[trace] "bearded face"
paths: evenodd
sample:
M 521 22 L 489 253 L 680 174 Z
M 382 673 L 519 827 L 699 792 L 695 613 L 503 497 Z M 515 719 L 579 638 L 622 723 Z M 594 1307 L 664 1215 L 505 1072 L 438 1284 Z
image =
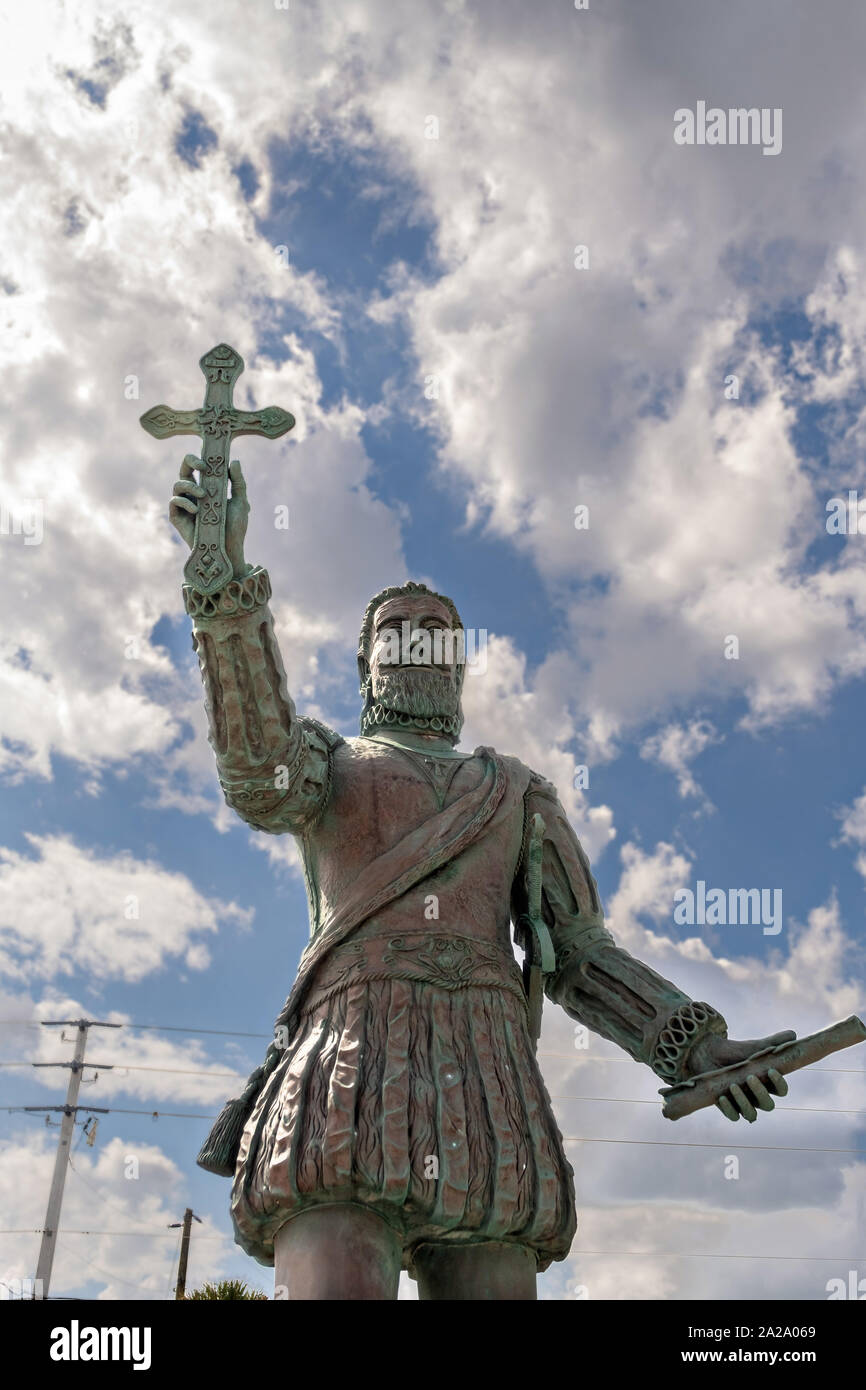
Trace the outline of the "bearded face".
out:
M 376 611 L 369 655 L 370 683 L 368 702 L 380 704 L 390 710 L 416 718 L 453 717 L 459 714 L 462 652 L 462 633 L 452 632 L 450 613 L 436 597 L 431 595 L 408 595 L 388 600 Z
M 372 695 L 374 700 L 400 713 L 426 718 L 457 715 L 460 697 L 449 674 L 438 670 L 419 667 L 397 669 L 382 668 L 373 680 Z

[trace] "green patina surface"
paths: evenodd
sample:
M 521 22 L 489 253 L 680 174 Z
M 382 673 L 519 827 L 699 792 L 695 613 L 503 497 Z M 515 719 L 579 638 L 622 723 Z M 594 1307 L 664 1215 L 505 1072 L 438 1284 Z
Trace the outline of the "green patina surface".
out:
M 411 1270 L 424 1298 L 533 1298 L 536 1270 L 567 1255 L 575 1229 L 573 1179 L 535 1056 L 544 997 L 648 1066 L 665 1082 L 665 1113 L 672 1118 L 714 1103 L 730 1120 L 753 1120 L 787 1090 L 784 1074 L 866 1037 L 858 1018 L 798 1042 L 791 1031 L 735 1042 L 718 1010 L 689 996 L 618 946 L 606 927 L 591 868 L 551 783 L 517 759 L 486 748 L 458 751 L 465 658 L 462 643 L 443 646 L 448 659 L 416 661 L 424 632 L 463 633 L 455 603 L 417 583 L 389 586 L 366 606 L 359 643 L 360 736 L 352 741 L 295 712 L 269 607 L 270 578 L 243 557 L 248 507 L 241 466 L 229 458 L 238 434 L 283 435 L 295 422 L 285 410 L 238 411 L 231 396 L 244 362 L 224 343 L 200 359 L 208 385 L 201 410 L 150 409 L 140 422 L 155 438 L 199 434 L 202 454 L 183 459 L 169 515 L 190 550 L 183 591 L 205 687 L 209 734 L 225 799 L 248 824 L 266 833 L 296 836 L 309 898 L 311 937 L 264 1062 L 238 1099 L 227 1103 L 198 1159 L 204 1168 L 233 1178 L 232 1211 L 238 1241 L 301 1298 L 394 1297 L 400 1267 Z M 512 956 L 509 921 L 525 956 L 522 973 Z

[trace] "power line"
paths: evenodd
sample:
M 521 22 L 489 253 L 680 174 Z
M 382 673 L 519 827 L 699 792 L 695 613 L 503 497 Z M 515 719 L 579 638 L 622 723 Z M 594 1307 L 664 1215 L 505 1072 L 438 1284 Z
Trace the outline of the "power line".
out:
M 148 1116 L 155 1120 L 163 1118 L 178 1118 L 215 1121 L 219 1116 L 190 1112 L 173 1112 L 113 1107 L 99 1107 L 99 1113 L 108 1113 Z M 770 1148 L 780 1151 L 788 1151 L 838 1153 L 863 1153 L 866 1157 L 866 1150 L 854 1148 L 809 1148 L 798 1146 L 774 1146 L 750 1145 L 754 1148 Z M 657 1101 L 607 1097 L 550 1097 L 558 1101 L 593 1101 L 605 1103 L 621 1103 L 659 1105 Z M 787 1106 L 775 1108 L 780 1112 L 866 1114 L 866 1111 L 829 1109 Z M 9 1114 L 36 1110 L 41 1111 L 50 1109 L 63 1110 L 62 1106 L 41 1106 L 33 1107 L 0 1105 L 0 1110 L 6 1110 Z M 592 1140 L 587 1139 L 580 1142 L 647 1143 L 652 1141 L 626 1140 L 622 1139 Z M 665 1146 L 676 1147 L 704 1147 L 685 1141 L 668 1141 Z M 726 1145 L 709 1145 L 709 1147 L 732 1147 L 731 1142 Z M 94 1107 L 78 1107 L 86 1110 Z
M 272 1034 L 231 1030 L 204 1029 L 200 1028 L 174 1025 L 152 1025 L 127 1020 L 114 1023 L 108 1026 L 123 1028 L 132 1028 L 157 1031 L 169 1031 L 193 1034 L 204 1034 L 222 1036 L 234 1036 L 264 1039 L 270 1038 Z M 0 1026 L 7 1026 L 38 1031 L 41 1024 L 27 1021 L 5 1019 L 0 1021 Z
M 634 1059 L 629 1056 L 618 1056 L 589 1053 L 576 1049 L 574 1053 L 559 1053 L 544 1051 L 537 1051 L 535 1056 L 570 1061 L 586 1061 L 634 1064 Z M 808 1070 L 816 1072 L 826 1072 L 831 1073 L 866 1075 L 866 1069 L 810 1066 Z
M 119 1062 L 114 1062 L 113 1069 L 118 1072 L 125 1071 L 141 1071 L 225 1078 L 237 1080 L 242 1080 L 241 1074 L 235 1071 L 196 1070 L 140 1065 L 129 1065 Z
M 203 1034 L 221 1036 L 232 1036 L 262 1039 L 272 1039 L 272 1034 L 267 1033 L 249 1032 L 234 1030 L 222 1030 L 175 1026 L 171 1025 L 155 1025 L 127 1022 L 120 1026 L 157 1031 L 169 1031 L 196 1034 Z
M 106 1270 L 78 1252 L 64 1248 L 64 1255 L 70 1255 L 75 1259 L 91 1268 L 108 1280 L 145 1293 L 154 1294 L 155 1290 L 129 1281 Z
M 137 1023 L 130 1020 L 110 1025 L 123 1028 L 135 1028 L 144 1030 L 180 1032 L 186 1034 L 196 1034 L 222 1036 L 244 1037 L 262 1039 L 271 1039 L 273 1034 L 232 1030 L 225 1030 L 209 1029 L 172 1025 L 157 1025 Z M 18 1020 L 0 1020 L 0 1026 L 10 1026 L 29 1029 L 38 1030 L 40 1025 L 36 1023 Z
M 272 1034 L 237 1030 L 207 1029 L 175 1025 L 157 1025 L 125 1021 L 116 1026 L 154 1031 L 167 1031 L 216 1036 L 227 1036 L 263 1039 L 270 1039 Z M 536 1056 L 564 1060 L 586 1060 L 633 1064 L 633 1059 L 625 1056 L 621 1057 L 587 1053 L 559 1053 L 541 1050 L 537 1052 Z M 812 1067 L 813 1071 L 866 1075 L 866 1069 L 818 1067 Z M 10 1026 L 38 1030 L 39 1025 L 27 1021 L 2 1019 L 0 1026 Z
M 644 1251 L 578 1249 L 569 1252 L 574 1255 L 583 1255 L 699 1259 L 744 1260 L 758 1260 L 820 1262 L 846 1261 L 852 1263 L 862 1262 L 866 1256 L 838 1256 L 828 1257 L 751 1253 L 684 1252 L 648 1250 Z M 146 1234 L 139 1232 L 80 1230 L 64 1230 L 63 1235 L 88 1235 L 122 1237 L 126 1238 Z M 0 1231 L 3 1235 L 39 1233 L 29 1230 Z M 224 1240 L 228 1237 L 218 1235 L 212 1236 L 200 1235 L 198 1240 Z M 149 1238 L 163 1238 L 172 1234 L 168 1231 L 153 1233 Z M 108 1278 L 115 1279 L 119 1277 L 102 1271 Z
M 553 1095 L 549 1099 L 561 1102 L 567 1102 L 571 1101 L 637 1104 L 658 1106 L 659 1102 L 653 1099 L 643 1099 L 615 1097 L 561 1096 Z M 860 1115 L 866 1114 L 866 1110 L 818 1107 L 779 1106 L 773 1108 L 779 1113 L 795 1112 L 808 1113 L 830 1113 Z
M 866 1159 L 866 1149 L 850 1148 L 828 1148 L 808 1146 L 795 1146 L 742 1144 L 735 1141 L 724 1143 L 712 1143 L 693 1141 L 667 1141 L 577 1136 L 562 1136 L 565 1143 L 601 1143 L 686 1148 L 704 1148 L 728 1150 L 734 1149 L 785 1152 L 802 1152 L 836 1154 L 841 1153 L 856 1154 Z
M 551 1095 L 550 1100 L 558 1102 L 588 1102 L 649 1105 L 658 1107 L 660 1103 L 656 1099 L 609 1097 L 570 1096 Z M 825 1107 L 774 1106 L 777 1113 L 826 1113 L 856 1115 L 866 1115 L 866 1110 Z M 198 1114 L 184 1114 L 180 1112 L 151 1111 L 111 1107 L 101 1108 L 101 1113 L 113 1113 L 151 1115 L 155 1118 L 167 1117 L 214 1119 L 218 1117 Z M 44 1110 L 52 1108 L 63 1109 L 63 1107 L 37 1107 L 5 1106 L 0 1103 L 0 1109 L 5 1109 L 10 1112 L 32 1109 Z M 210 1076 L 217 1075 L 230 1077 L 237 1080 L 241 1079 L 239 1073 L 205 1073 L 184 1073 Z M 175 1069 L 151 1068 L 129 1068 L 129 1070 L 171 1071 Z M 116 1066 L 114 1070 L 123 1070 Z
M 207 1029 L 175 1025 L 157 1025 L 125 1021 L 114 1026 L 144 1030 L 180 1032 L 186 1034 L 255 1038 L 262 1040 L 271 1040 L 272 1034 L 237 1030 Z M 611 1056 L 584 1052 L 562 1053 L 539 1050 L 535 1056 L 561 1060 L 635 1064 L 630 1056 Z M 828 1073 L 866 1075 L 866 1069 L 812 1066 L 809 1070 Z M 10 1026 L 38 1030 L 39 1024 L 15 1020 L 0 1020 L 0 1026 Z M 18 1063 L 0 1063 L 0 1065 L 26 1065 Z M 149 1068 L 153 1070 L 175 1070 L 168 1068 Z M 218 1074 L 191 1072 L 187 1074 Z M 127 1068 L 143 1070 L 148 1068 Z
M 167 1067 L 160 1067 L 130 1064 L 117 1061 L 112 1064 L 87 1064 L 88 1068 L 92 1066 L 97 1069 L 106 1070 L 111 1069 L 118 1073 L 132 1071 L 156 1072 L 197 1076 L 216 1077 L 240 1080 L 242 1075 L 235 1071 L 192 1070 Z M 54 1064 L 40 1063 L 29 1061 L 0 1061 L 0 1067 L 29 1067 Z
M 242 1081 L 241 1073 L 235 1071 L 225 1072 L 139 1065 L 116 1062 L 112 1064 L 92 1064 L 100 1067 L 104 1070 L 111 1069 L 117 1073 L 136 1071 L 222 1078 Z M 657 1100 L 640 1098 L 569 1096 L 551 1096 L 551 1100 L 570 1101 L 608 1101 L 616 1103 L 658 1104 Z M 813 1107 L 777 1106 L 778 1110 L 802 1111 L 812 1113 L 829 1113 L 866 1114 L 866 1110 L 839 1108 Z M 15 1067 L 46 1065 L 41 1063 L 0 1061 L 0 1066 Z M 866 1075 L 866 1071 L 860 1072 L 855 1069 L 826 1069 L 816 1068 L 813 1070 L 844 1071 Z M 597 1060 L 625 1061 L 634 1063 L 632 1058 L 598 1059 Z
M 764 1260 L 804 1262 L 836 1262 L 840 1261 L 854 1263 L 863 1260 L 863 1256 L 842 1256 L 824 1257 L 752 1253 L 732 1254 L 709 1252 L 635 1251 L 621 1250 L 585 1250 L 580 1249 L 569 1252 L 574 1255 L 630 1256 L 634 1257 L 647 1256 L 658 1258 L 741 1260 Z
M 167 1118 L 175 1118 L 215 1120 L 218 1116 L 189 1112 L 168 1112 L 161 1110 L 146 1110 L 111 1107 L 89 1107 L 83 1106 L 78 1108 L 84 1110 L 107 1114 L 111 1113 L 149 1116 L 154 1119 Z M 50 1106 L 17 1106 L 0 1104 L 0 1109 L 5 1109 L 8 1113 L 56 1110 L 62 1111 L 66 1108 L 60 1105 Z
M 558 1095 L 551 1095 L 550 1100 L 560 1102 L 637 1104 L 658 1106 L 659 1102 L 655 1099 L 643 1098 L 601 1097 Z M 853 1108 L 785 1106 L 773 1107 L 779 1113 L 826 1113 L 856 1115 L 866 1115 L 866 1110 Z M 196 1072 L 170 1068 L 124 1067 L 115 1063 L 112 1069 L 117 1072 L 128 1070 L 162 1072 L 213 1077 L 217 1076 L 237 1080 L 242 1079 L 239 1073 Z M 173 1114 L 173 1112 L 136 1110 L 111 1107 L 106 1113 L 151 1114 L 155 1117 L 216 1118 L 215 1116 Z M 0 1108 L 10 1112 L 28 1109 L 47 1109 L 53 1107 L 36 1107 L 4 1106 L 0 1103 Z M 0 1065 L 32 1065 L 28 1063 L 0 1063 Z
M 128 1218 L 129 1212 L 124 1208 L 109 1198 L 85 1178 L 84 1175 L 75 1168 L 70 1155 L 69 1165 L 78 1180 L 94 1194 L 103 1204 L 108 1205 L 116 1211 Z
M 271 1038 L 271 1033 L 244 1033 L 238 1029 L 198 1029 L 175 1023 L 136 1023 L 129 1019 L 113 1026 L 123 1029 L 144 1029 L 158 1033 L 198 1033 L 213 1037 L 236 1038 Z M 629 1056 L 607 1056 L 598 1052 L 578 1052 L 576 1048 L 574 1052 L 554 1052 L 538 1051 L 536 1056 L 547 1056 L 561 1062 L 627 1062 L 634 1066 L 634 1059 Z M 849 1076 L 866 1076 L 866 1069 L 858 1066 L 813 1066 L 812 1072 L 832 1072 Z M 38 1031 L 39 1023 L 27 1023 L 17 1019 L 0 1019 L 0 1027 L 16 1027 Z M 189 1076 L 224 1074 L 212 1072 L 208 1073 L 190 1072 Z M 0 1066 L 27 1065 L 29 1063 L 11 1063 L 1 1062 Z M 149 1068 L 155 1072 L 160 1069 L 167 1072 L 173 1068 Z
M 139 1237 L 151 1239 L 164 1238 L 172 1238 L 170 1230 L 149 1233 L 140 1231 L 109 1231 L 86 1229 L 75 1229 L 63 1228 L 60 1233 L 64 1236 L 73 1235 L 86 1235 L 120 1237 L 126 1238 Z M 9 1235 L 42 1234 L 41 1228 L 18 1228 L 14 1229 L 0 1230 L 0 1234 Z M 202 1235 L 197 1238 L 203 1240 L 218 1240 L 223 1241 L 229 1238 L 225 1235 Z
M 823 1147 L 807 1146 L 744 1144 L 731 1140 L 725 1143 L 708 1143 L 678 1140 L 665 1141 L 581 1136 L 564 1136 L 564 1143 L 601 1143 L 686 1148 L 707 1148 L 728 1150 L 732 1149 L 783 1152 L 801 1152 L 835 1154 L 856 1154 L 866 1159 L 866 1150 L 854 1147 Z M 116 1109 L 112 1107 L 104 1112 L 150 1116 L 155 1119 L 166 1118 L 177 1118 L 215 1120 L 217 1116 L 158 1111 Z M 0 1109 L 6 1109 L 11 1112 L 24 1110 L 28 1107 L 5 1107 L 0 1104 Z M 48 1107 L 37 1107 L 42 1110 Z
M 110 1107 L 107 1113 L 138 1115 L 150 1116 L 154 1119 L 165 1118 L 179 1118 L 190 1119 L 215 1120 L 219 1116 L 188 1112 L 168 1112 L 160 1110 L 152 1110 L 126 1109 Z
M 736 1149 L 753 1149 L 757 1151 L 826 1153 L 866 1155 L 866 1151 L 853 1147 L 832 1147 L 740 1144 L 729 1141 L 723 1144 L 692 1141 L 667 1141 L 577 1136 L 566 1136 L 565 1143 L 603 1143 L 681 1148 Z M 102 1113 L 110 1113 L 149 1116 L 153 1119 L 176 1118 L 213 1121 L 217 1116 L 193 1112 L 176 1112 L 110 1107 Z M 196 1032 L 225 1036 L 266 1037 L 271 1035 L 245 1033 L 229 1030 L 188 1029 L 172 1025 L 129 1024 L 115 1025 L 165 1031 Z M 557 1102 L 588 1102 L 657 1105 L 656 1100 L 614 1097 L 553 1096 Z M 836 1108 L 784 1106 L 775 1108 L 785 1111 L 808 1113 L 834 1113 L 860 1115 L 865 1111 Z M 584 1054 L 583 1060 L 632 1062 L 631 1058 L 604 1057 L 599 1055 Z M 64 1107 L 25 1107 L 0 1105 L 10 1113 L 36 1109 L 41 1110 Z M 115 1069 L 160 1071 L 171 1072 L 180 1069 L 121 1066 Z M 180 1073 L 212 1076 L 219 1075 L 236 1079 L 239 1073 L 216 1073 L 207 1071 Z M 817 1071 L 835 1071 L 859 1074 L 858 1069 L 812 1068 Z M 537 1055 L 573 1060 L 571 1054 L 541 1053 Z M 16 1020 L 0 1020 L 0 1024 L 15 1026 Z

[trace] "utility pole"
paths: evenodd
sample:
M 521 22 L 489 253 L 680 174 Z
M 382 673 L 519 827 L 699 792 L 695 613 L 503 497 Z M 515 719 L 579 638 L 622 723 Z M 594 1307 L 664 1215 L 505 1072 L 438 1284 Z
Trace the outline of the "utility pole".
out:
M 70 1020 L 44 1021 L 42 1026 L 74 1026 L 77 1030 L 74 1055 L 72 1063 L 54 1063 L 34 1064 L 69 1066 L 70 1073 L 54 1169 L 44 1224 L 36 1274 L 37 1297 L 48 1298 L 70 1148 L 78 1108 L 77 1103 L 83 1068 L 88 1029 L 93 1026 L 118 1028 L 121 1024 L 80 1019 Z M 28 1109 L 51 1109 L 60 1107 L 28 1107 Z M 102 1069 L 108 1069 L 105 1063 Z
M 201 1224 L 201 1220 L 193 1212 L 188 1206 L 185 1211 L 182 1223 L 172 1223 L 169 1229 L 175 1229 L 183 1225 L 178 1270 L 178 1277 L 175 1292 L 175 1300 L 181 1300 L 185 1299 L 185 1292 L 192 1220 L 194 1219 Z

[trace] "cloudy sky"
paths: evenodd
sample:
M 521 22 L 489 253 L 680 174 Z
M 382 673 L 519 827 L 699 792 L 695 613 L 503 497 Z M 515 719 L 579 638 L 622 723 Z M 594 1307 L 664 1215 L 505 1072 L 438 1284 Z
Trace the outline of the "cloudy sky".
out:
M 857 531 L 856 499 L 866 497 L 864 63 L 866 18 L 855 0 L 746 3 L 483 0 L 287 0 L 14 6 L 7 0 L 0 46 L 0 176 L 4 206 L 0 538 L 4 595 L 0 671 L 0 1103 L 15 1106 L 59 1103 L 68 1073 L 28 1063 L 69 1058 L 72 1045 L 39 1021 L 84 1015 L 129 1026 L 91 1033 L 88 1056 L 115 1068 L 82 1089 L 82 1103 L 115 1107 L 72 1155 L 52 1292 L 107 1299 L 167 1296 L 184 1206 L 197 1211 L 189 1279 L 238 1274 L 267 1289 L 272 1275 L 232 1247 L 227 1183 L 194 1167 L 208 1120 L 261 1056 L 307 935 L 306 906 L 291 841 L 254 835 L 221 804 L 181 596 L 182 547 L 165 514 L 185 440 L 156 444 L 137 423 L 152 404 L 199 405 L 201 353 L 225 339 L 247 360 L 236 401 L 291 409 L 298 424 L 281 442 L 240 441 L 252 506 L 246 557 L 269 568 L 284 659 L 297 705 L 351 736 L 358 728 L 354 648 L 366 599 L 407 576 L 435 583 L 488 638 L 486 671 L 467 680 L 465 746 L 489 742 L 554 779 L 593 862 L 612 929 L 624 946 L 728 1017 L 732 1037 L 817 1028 L 864 1008 L 866 535 Z M 850 1050 L 797 1077 L 777 1113 L 736 1131 L 714 1110 L 671 1125 L 659 1113 L 656 1077 L 598 1038 L 577 1051 L 572 1023 L 547 1005 L 541 1060 L 575 1170 L 581 1222 L 572 1254 L 539 1281 L 542 1298 L 827 1298 L 827 1280 L 866 1274 L 866 1051 Z M 33 1274 L 57 1134 L 40 1115 L 0 1114 L 0 1281 Z M 782 890 L 782 927 L 678 925 L 673 894 L 697 884 Z M 675 112 L 700 104 L 773 112 L 780 145 L 676 143 Z M 827 523 L 854 492 L 843 535 Z

